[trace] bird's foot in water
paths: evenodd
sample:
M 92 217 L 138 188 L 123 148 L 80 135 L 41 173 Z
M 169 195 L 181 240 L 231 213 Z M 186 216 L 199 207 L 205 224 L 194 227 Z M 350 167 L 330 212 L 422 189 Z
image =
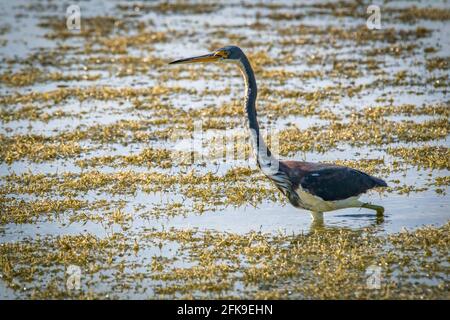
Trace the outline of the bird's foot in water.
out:
M 371 204 L 367 203 L 365 203 L 360 207 L 371 209 L 376 211 L 377 216 L 383 216 L 385 210 L 384 207 Z
M 323 229 L 324 229 L 324 224 L 323 213 L 321 212 L 310 212 L 312 219 L 313 219 L 311 223 L 310 230 L 311 231 L 319 231 Z
M 312 217 L 314 221 L 323 221 L 323 212 L 310 212 L 311 216 Z

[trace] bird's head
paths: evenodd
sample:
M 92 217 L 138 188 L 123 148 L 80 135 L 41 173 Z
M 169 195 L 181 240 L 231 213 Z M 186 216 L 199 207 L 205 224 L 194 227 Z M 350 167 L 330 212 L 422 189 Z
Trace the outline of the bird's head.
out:
M 169 64 L 185 64 L 191 63 L 214 62 L 238 62 L 244 54 L 240 48 L 236 46 L 227 46 L 214 51 L 211 53 L 199 56 L 181 59 L 170 62 Z

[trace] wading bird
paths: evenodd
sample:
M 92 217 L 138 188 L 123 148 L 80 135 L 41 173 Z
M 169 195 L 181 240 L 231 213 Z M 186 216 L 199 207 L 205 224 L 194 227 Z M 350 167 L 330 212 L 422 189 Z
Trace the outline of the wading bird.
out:
M 169 64 L 180 64 L 210 62 L 225 62 L 237 64 L 244 78 L 245 84 L 245 109 L 251 134 L 252 145 L 256 158 L 257 165 L 269 179 L 273 181 L 277 187 L 287 198 L 294 207 L 309 210 L 314 220 L 323 220 L 323 212 L 354 207 L 371 209 L 376 211 L 378 216 L 383 216 L 384 207 L 362 202 L 358 198 L 369 189 L 376 187 L 387 187 L 386 182 L 363 172 L 347 167 L 324 163 L 315 163 L 295 161 L 280 161 L 276 159 L 266 145 L 260 134 L 255 105 L 257 96 L 257 87 L 254 72 L 248 59 L 242 50 L 235 46 L 227 46 L 208 54 L 174 61 Z

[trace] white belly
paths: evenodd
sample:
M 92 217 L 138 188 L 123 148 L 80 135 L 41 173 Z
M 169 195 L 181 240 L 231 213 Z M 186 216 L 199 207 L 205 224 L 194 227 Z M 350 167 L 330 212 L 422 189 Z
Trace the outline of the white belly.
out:
M 326 201 L 319 197 L 311 194 L 305 191 L 301 187 L 296 190 L 301 200 L 301 201 L 311 208 L 312 211 L 317 212 L 323 212 L 336 210 L 346 208 L 355 207 L 359 207 L 363 204 L 358 200 L 359 196 L 351 197 L 346 199 L 333 201 Z

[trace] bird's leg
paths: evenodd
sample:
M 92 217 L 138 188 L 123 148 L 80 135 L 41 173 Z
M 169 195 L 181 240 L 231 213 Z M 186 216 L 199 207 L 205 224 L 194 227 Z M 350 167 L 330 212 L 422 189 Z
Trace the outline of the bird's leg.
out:
M 315 212 L 311 211 L 310 213 L 312 218 L 313 218 L 314 221 L 323 221 L 323 212 Z
M 310 230 L 311 232 L 318 231 L 322 230 L 324 227 L 323 213 L 321 212 L 310 212 L 313 219 L 313 220 L 311 223 Z
M 377 213 L 376 218 L 376 224 L 378 224 L 378 225 L 383 223 L 384 221 L 384 216 L 382 215 L 378 215 Z
M 367 203 L 365 203 L 360 207 L 371 209 L 376 211 L 377 212 L 377 216 L 382 216 L 384 212 L 384 207 L 371 204 Z

